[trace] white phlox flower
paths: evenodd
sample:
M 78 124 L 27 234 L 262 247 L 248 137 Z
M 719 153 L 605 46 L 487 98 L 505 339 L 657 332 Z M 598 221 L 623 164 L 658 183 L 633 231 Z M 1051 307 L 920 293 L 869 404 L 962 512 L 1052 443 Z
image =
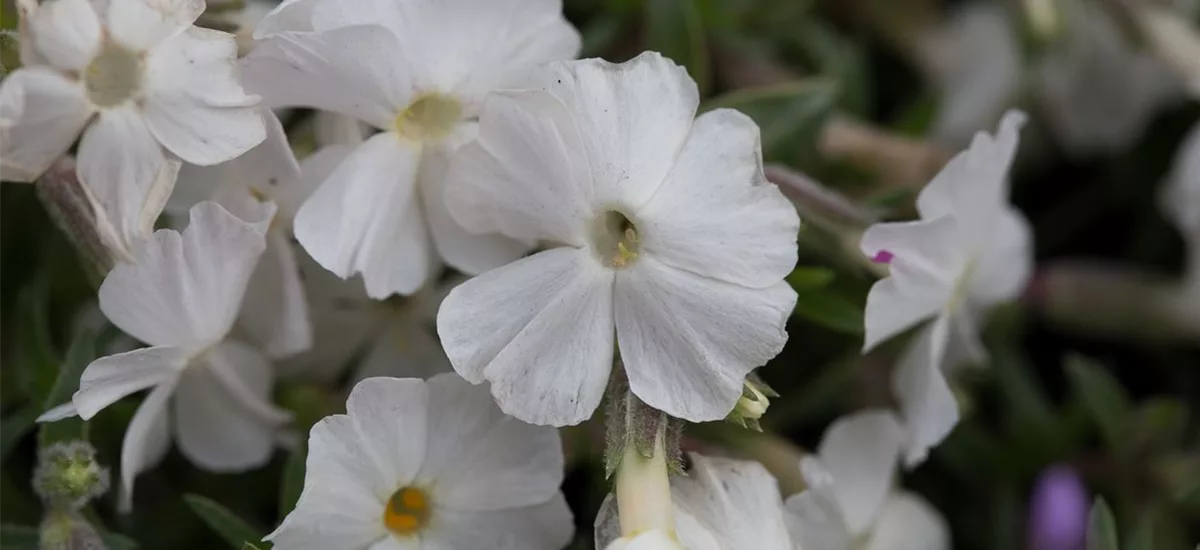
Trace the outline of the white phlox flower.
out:
M 1183 98 L 1184 85 L 1167 65 L 1151 52 L 1139 50 L 1098 3 L 1078 0 L 1061 3 L 1065 17 L 1066 31 L 1064 42 L 1051 49 L 1036 67 L 1035 90 L 1053 134 L 1070 154 L 1084 156 L 1124 151 L 1141 137 L 1152 118 L 1165 105 Z
M 615 539 L 620 533 L 616 501 L 610 497 L 602 506 L 596 520 L 597 547 L 612 550 L 668 549 L 705 550 L 792 550 L 798 547 L 792 541 L 785 519 L 785 510 L 777 480 L 758 462 L 689 454 L 692 466 L 688 474 L 671 478 L 671 490 L 675 519 L 675 537 L 656 531 Z
M 1018 94 L 1020 83 L 1019 45 L 1005 8 L 997 4 L 978 2 L 969 4 L 954 12 L 944 26 L 927 37 L 920 45 L 928 63 L 934 85 L 941 94 L 941 104 L 933 124 L 932 134 L 942 142 L 957 147 L 967 143 L 978 130 L 993 125 Z
M 23 90 L 16 86 L 0 86 L 0 143 L 9 139 L 9 130 L 19 121 L 24 108 L 24 95 Z
M 632 392 L 649 406 L 692 422 L 724 418 L 739 399 L 746 374 L 775 356 L 787 340 L 785 325 L 797 295 L 782 279 L 795 265 L 799 216 L 781 192 L 763 177 L 758 127 L 746 115 L 723 108 L 695 118 L 699 93 L 684 69 L 655 53 L 645 53 L 621 65 L 596 59 L 545 64 L 529 75 L 528 89 L 491 94 L 482 109 L 479 139 L 461 149 L 447 179 L 447 203 L 455 217 L 471 232 L 497 231 L 517 239 L 550 243 L 552 248 L 478 276 L 456 287 L 442 304 L 437 321 L 439 336 L 456 371 L 472 383 L 490 382 L 493 395 L 507 413 L 537 424 L 572 425 L 591 417 L 607 385 L 617 345 Z
M 347 414 L 327 417 L 312 427 L 303 492 L 296 507 L 268 538 L 278 550 L 558 550 L 569 542 L 573 533 L 571 513 L 560 491 L 564 465 L 559 437 L 555 429 L 529 425 L 502 414 L 482 388 L 475 387 L 450 372 L 424 381 L 408 378 L 367 378 L 354 387 L 347 402 Z
M 940 514 L 918 495 L 893 488 L 893 479 L 903 438 L 903 429 L 890 412 L 864 411 L 838 419 L 826 431 L 816 455 L 803 458 L 800 469 L 809 489 L 787 499 L 787 525 L 799 548 L 805 550 L 946 550 L 950 548 L 948 528 Z
M 1195 312 L 1199 310 L 1200 300 L 1200 124 L 1196 124 L 1188 133 L 1176 154 L 1174 164 L 1161 196 L 1161 210 L 1172 220 L 1183 235 L 1188 249 L 1185 286 L 1186 300 L 1180 302 L 1180 306 Z
M 300 170 L 278 118 L 267 109 L 261 109 L 267 128 L 267 139 L 237 159 L 209 167 L 186 165 L 180 170 L 175 189 L 167 206 L 169 212 L 181 218 L 191 206 L 203 200 L 215 201 L 248 223 L 262 223 L 260 203 L 269 200 L 279 206 L 267 224 L 265 253 L 251 277 L 236 328 L 247 341 L 255 343 L 274 359 L 291 356 L 310 348 L 312 344 L 312 327 L 295 248 L 292 243 L 292 221 L 296 209 L 310 190 L 300 178 Z
M 560 0 L 449 0 L 438 2 L 371 0 L 349 3 L 339 0 L 295 0 L 283 3 L 262 21 L 256 35 L 262 39 L 244 62 L 248 88 L 262 95 L 270 106 L 309 106 L 349 116 L 382 130 L 356 147 L 300 209 L 295 224 L 296 236 L 315 260 L 344 279 L 360 273 L 372 298 L 413 293 L 439 271 L 441 261 L 467 273 L 477 273 L 513 260 L 525 253 L 530 245 L 497 235 L 472 234 L 461 227 L 445 209 L 443 182 L 448 155 L 474 135 L 474 124 L 484 95 L 499 86 L 510 72 L 545 61 L 572 58 L 581 46 L 578 32 L 562 17 Z
M 175 165 L 164 151 L 195 164 L 210 165 L 234 158 L 265 139 L 264 123 L 253 107 L 259 98 L 245 94 L 238 80 L 235 42 L 230 34 L 191 25 L 204 9 L 204 0 L 53 0 L 27 10 L 27 40 L 23 40 L 32 62 L 5 78 L 0 88 L 18 87 L 24 97 L 24 108 L 0 146 L 0 165 L 5 180 L 32 181 L 62 155 L 82 132 L 78 153 L 78 177 L 94 196 L 99 219 L 112 226 L 116 248 L 131 258 L 133 244 L 145 236 L 141 230 L 157 216 L 174 182 Z
M 158 230 L 137 250 L 135 262 L 114 266 L 99 289 L 99 304 L 109 322 L 151 346 L 98 359 L 87 366 L 71 402 L 47 412 L 40 421 L 52 421 L 76 414 L 87 420 L 122 397 L 146 389 L 150 391 L 128 425 L 122 447 L 121 468 L 124 505 L 127 509 L 135 477 L 161 460 L 168 448 L 171 433 L 184 455 L 201 468 L 221 472 L 241 471 L 264 465 L 271 457 L 277 431 L 291 416 L 270 403 L 273 375 L 269 361 L 253 347 L 228 338 L 251 274 L 265 248 L 262 226 L 247 224 L 213 202 L 202 202 L 191 209 L 189 226 L 181 233 L 171 230 Z M 273 204 L 261 205 L 266 212 L 261 218 L 269 220 Z
M 957 404 L 943 373 L 943 368 L 984 361 L 985 354 L 977 332 L 984 313 L 992 306 L 1017 297 L 1027 284 L 1032 268 L 1032 234 L 1025 217 L 1007 202 L 1009 169 L 1018 144 L 1018 133 L 1026 118 L 1021 112 L 1006 113 L 995 136 L 979 132 L 969 149 L 956 156 L 920 193 L 916 202 L 920 220 L 876 224 L 867 230 L 860 245 L 864 255 L 890 264 L 890 275 L 874 284 L 869 293 L 866 306 L 864 351 L 931 318 L 897 364 L 891 383 L 909 433 L 904 460 L 910 467 L 924 460 L 929 448 L 941 441 L 959 420 Z

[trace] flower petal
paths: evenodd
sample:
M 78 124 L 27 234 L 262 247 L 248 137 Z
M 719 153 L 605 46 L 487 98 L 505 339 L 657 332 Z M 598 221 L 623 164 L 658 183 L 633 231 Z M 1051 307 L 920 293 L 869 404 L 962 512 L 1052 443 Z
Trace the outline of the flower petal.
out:
M 383 321 L 383 312 L 367 295 L 360 280 L 344 280 L 320 266 L 306 254 L 300 253 L 297 258 L 304 283 L 313 329 L 313 346 L 306 352 L 277 364 L 282 376 L 298 376 L 323 381 L 330 381 L 341 374 L 353 358 L 361 352 L 366 342 L 375 337 Z
M 758 462 L 712 457 L 705 457 L 694 453 L 690 455 L 692 466 L 687 475 L 675 478 L 671 483 L 672 497 L 677 509 L 693 516 L 724 540 L 726 548 L 756 548 L 762 550 L 794 550 L 785 524 L 783 506 L 777 480 Z
M 785 517 L 789 531 L 798 548 L 805 550 L 811 549 L 822 550 L 851 550 L 854 536 L 848 532 L 836 501 L 811 488 L 786 499 L 786 506 L 788 513 Z
M 896 492 L 888 497 L 865 550 L 948 550 L 950 546 L 949 529 L 946 522 L 936 510 L 916 494 L 907 492 Z
M 530 425 L 503 414 L 493 401 L 486 388 L 473 385 L 452 372 L 432 377 L 427 383 L 430 393 L 429 440 L 424 463 L 417 482 L 435 487 L 434 501 L 438 507 L 458 511 L 492 511 L 540 504 L 557 495 L 563 478 L 563 455 L 557 431 L 552 427 Z
M 438 333 L 456 371 L 473 384 L 490 380 L 492 393 L 503 411 L 532 424 L 573 425 L 589 418 L 601 400 L 611 370 L 613 348 L 611 272 L 601 267 L 588 251 L 562 247 L 545 251 L 488 272 L 455 287 L 442 303 L 437 319 Z
M 698 117 L 672 169 L 650 200 L 632 216 L 638 228 L 641 250 L 668 265 L 728 282 L 754 288 L 762 288 L 778 283 L 795 267 L 797 238 L 800 222 L 794 206 L 763 176 L 758 126 L 748 117 L 731 109 L 717 109 Z
M 265 247 L 264 238 L 250 225 L 238 219 L 215 203 L 203 202 L 192 208 L 189 227 L 182 234 L 169 230 L 159 230 L 137 250 L 135 263 L 119 264 L 108 274 L 99 291 L 100 307 L 110 321 L 134 337 L 153 345 L 172 345 L 198 350 L 216 343 L 228 333 L 235 319 L 251 273 Z
M 206 8 L 205 0 L 108 0 L 106 17 L 107 29 L 114 39 L 127 48 L 143 52 L 148 51 L 167 39 L 192 28 L 192 24 Z
M 79 388 L 72 397 L 72 402 L 81 418 L 87 421 L 101 410 L 122 398 L 138 391 L 158 385 L 177 376 L 186 365 L 188 360 L 186 353 L 182 349 L 171 347 L 150 347 L 103 357 L 90 363 L 84 371 L 79 382 Z
M 20 69 L 8 75 L 0 84 L 4 91 L 0 94 L 7 98 L 16 90 L 23 96 L 23 107 L 6 131 L 6 138 L 0 144 L 0 168 L 4 180 L 30 182 L 37 178 L 59 157 L 67 151 L 87 122 L 92 112 L 84 93 L 83 87 L 47 67 L 34 66 Z
M 436 508 L 433 513 L 438 517 L 441 528 L 431 529 L 423 538 L 424 548 L 449 549 L 466 549 L 485 548 L 499 550 L 549 550 L 563 548 L 570 542 L 574 533 L 572 512 L 561 494 L 556 494 L 547 501 L 536 505 L 484 511 L 465 511 Z
M 972 302 L 975 306 L 987 307 L 1017 298 L 1029 282 L 1033 271 L 1033 231 L 1023 214 L 1015 208 L 1005 205 L 997 217 L 983 251 L 979 254 L 978 261 L 973 270 L 970 290 Z
M 431 274 L 429 242 L 415 186 L 421 155 L 420 149 L 391 132 L 383 132 L 366 141 L 347 157 L 300 208 L 295 221 L 295 235 L 310 255 L 323 266 L 343 278 L 362 272 L 369 296 L 380 300 L 394 293 L 411 294 L 421 287 Z
M 830 425 L 822 439 L 818 451 L 819 463 L 832 478 L 832 495 L 837 502 L 849 533 L 856 536 L 865 533 L 877 518 L 886 496 L 891 489 L 897 459 L 904 435 L 902 427 L 890 412 L 874 411 L 863 411 L 839 419 Z
M 56 68 L 77 71 L 84 69 L 91 61 L 100 46 L 102 30 L 99 19 L 89 0 L 61 0 L 40 7 L 30 21 L 30 28 L 39 54 L 43 55 Z
M 381 486 L 387 488 L 382 497 L 387 499 L 395 489 L 413 482 L 427 454 L 430 395 L 429 386 L 422 380 L 378 377 L 365 379 L 354 386 L 347 401 L 347 410 L 363 447 L 362 451 L 370 458 L 380 476 Z M 433 437 L 442 437 L 447 434 L 433 434 Z
M 957 401 L 947 382 L 942 370 L 949 337 L 951 320 L 946 315 L 942 315 L 920 332 L 899 360 L 893 371 L 891 385 L 903 416 L 907 438 L 904 447 L 904 462 L 909 469 L 924 461 L 930 448 L 941 442 L 958 422 L 959 416 Z
M 381 376 L 412 377 L 426 379 L 437 374 L 453 372 L 453 368 L 425 319 L 418 319 L 412 314 L 395 314 L 375 336 L 374 343 L 366 352 L 352 378 L 352 382 L 371 377 Z
M 121 458 L 121 472 L 122 488 L 119 507 L 123 512 L 129 512 L 132 507 L 133 485 L 137 475 L 161 461 L 169 446 L 169 429 L 167 421 L 167 405 L 176 388 L 179 378 L 171 378 L 156 387 L 148 394 L 129 423 L 122 443 Z
M 785 323 L 795 304 L 796 294 L 784 281 L 763 289 L 752 289 L 704 277 L 660 263 L 653 256 L 645 255 L 634 260 L 632 265 L 617 272 L 614 303 L 618 343 L 632 392 L 649 405 L 673 416 L 695 422 L 718 420 L 729 414 L 740 396 L 746 374 L 778 354 L 787 339 Z
M 312 9 L 317 0 L 283 0 L 262 18 L 254 28 L 253 39 L 261 40 L 278 33 L 289 31 L 312 31 Z
M 281 230 L 274 228 L 267 232 L 265 253 L 251 276 L 239 316 L 238 325 L 273 359 L 288 357 L 309 349 L 312 344 L 312 326 L 295 252 L 291 242 Z
M 274 107 L 302 106 L 323 109 L 362 120 L 380 128 L 392 128 L 398 109 L 408 105 L 412 90 L 406 70 L 393 58 L 400 47 L 396 37 L 381 26 L 365 25 L 337 29 L 320 33 L 286 33 L 275 35 L 257 45 L 243 62 L 244 83 L 248 91 L 262 95 L 265 106 Z

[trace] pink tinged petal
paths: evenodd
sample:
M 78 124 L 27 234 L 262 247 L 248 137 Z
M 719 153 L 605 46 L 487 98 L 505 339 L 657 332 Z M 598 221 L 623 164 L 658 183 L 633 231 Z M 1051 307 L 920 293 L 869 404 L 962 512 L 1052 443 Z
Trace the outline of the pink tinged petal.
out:
M 557 495 L 563 478 L 563 457 L 560 438 L 554 428 L 527 424 L 502 413 L 484 387 L 473 385 L 452 372 L 433 377 L 428 382 L 431 407 L 429 433 L 438 435 L 430 438 L 424 464 L 418 477 L 418 482 L 435 488 L 431 497 L 437 507 L 458 511 L 483 512 L 541 504 Z
M 426 457 L 428 442 L 429 411 L 431 400 L 429 386 L 424 381 L 408 378 L 401 379 L 380 377 L 363 380 L 353 387 L 347 402 L 347 410 L 362 444 L 361 452 L 366 454 L 378 475 L 381 499 L 386 499 L 398 488 L 412 482 L 416 477 Z M 434 437 L 442 437 L 446 434 L 433 434 Z
M 239 318 L 239 326 L 273 359 L 288 357 L 307 350 L 312 346 L 312 326 L 295 252 L 289 239 L 278 228 L 267 231 L 265 253 L 251 276 Z
M 262 142 L 266 136 L 266 126 L 257 108 L 258 98 L 244 92 L 237 75 L 236 43 L 230 34 L 208 29 L 191 28 L 165 41 L 148 56 L 146 74 L 147 90 L 144 107 L 147 123 L 157 139 L 168 149 L 190 163 L 207 166 L 231 160 L 245 153 Z
M 113 39 L 128 48 L 138 51 L 150 51 L 164 41 L 185 31 L 192 29 L 191 25 L 206 8 L 205 0 L 108 0 L 106 18 L 107 28 Z
M 379 26 L 365 25 L 337 29 L 320 33 L 283 33 L 259 43 L 243 62 L 242 72 L 247 90 L 262 96 L 264 105 L 271 107 L 299 106 L 317 108 L 356 118 L 380 128 L 392 128 L 398 110 L 408 105 L 412 91 L 409 81 L 411 77 L 395 58 L 399 45 L 396 36 Z
M 361 272 L 369 295 L 373 298 L 382 299 L 393 293 L 412 294 L 428 280 L 433 267 L 430 261 L 430 245 L 415 185 L 421 157 L 420 148 L 390 132 L 383 132 L 366 141 L 347 157 L 301 207 L 296 217 L 294 230 L 297 238 L 313 258 L 326 268 L 344 279 Z
M 169 448 L 170 439 L 167 404 L 178 384 L 178 377 L 173 377 L 154 388 L 147 396 L 137 410 L 126 429 L 121 452 L 121 488 L 119 508 L 124 513 L 131 511 L 135 477 L 160 462 Z
M 130 104 L 101 111 L 96 120 L 86 131 L 80 143 L 77 169 L 81 183 L 87 188 L 95 202 L 97 217 L 105 228 L 111 228 L 110 247 L 118 249 L 124 254 L 131 254 L 137 243 L 150 237 L 157 219 L 171 194 L 178 165 L 172 164 L 167 160 L 136 107 Z
M 602 398 L 612 366 L 613 352 L 612 273 L 598 264 L 588 251 L 563 247 L 542 252 L 484 274 L 455 287 L 442 303 L 437 316 L 438 333 L 456 371 L 473 384 L 490 381 L 493 395 L 504 412 L 532 424 L 575 425 L 590 417 Z
M 423 539 L 423 548 L 448 550 L 486 548 L 500 550 L 555 550 L 565 547 L 571 540 L 574 533 L 573 515 L 562 494 L 555 494 L 545 502 L 523 507 L 511 507 L 492 510 L 463 510 L 434 508 L 433 514 L 444 528 L 431 529 Z
M 652 256 L 642 255 L 627 268 L 617 271 L 614 304 L 618 343 L 632 392 L 649 405 L 678 418 L 699 422 L 722 419 L 730 412 L 741 394 L 745 376 L 753 369 L 764 364 L 779 353 L 787 339 L 785 323 L 795 304 L 796 293 L 784 282 L 761 289 L 752 289 L 701 276 L 660 263 Z
M 100 358 L 90 363 L 81 376 L 79 390 L 72 396 L 72 401 L 81 418 L 87 421 L 100 411 L 122 398 L 131 394 L 163 383 L 178 376 L 187 364 L 188 358 L 185 351 L 175 347 L 150 347 Z
M 102 29 L 98 17 L 89 0 L 58 0 L 41 6 L 29 21 L 30 30 L 39 53 L 47 59 L 55 68 L 76 71 L 81 71 L 89 64 L 100 46 Z
M 907 435 L 903 450 L 905 466 L 912 468 L 924 461 L 930 449 L 942 441 L 952 430 L 959 420 L 957 401 L 943 372 L 943 365 L 948 343 L 951 319 L 943 315 L 922 330 L 901 357 L 892 374 L 891 386 L 898 402 Z
M 758 462 L 701 456 L 694 453 L 690 455 L 692 466 L 687 475 L 671 480 L 672 497 L 677 509 L 691 515 L 710 528 L 724 541 L 727 548 L 757 548 L 763 550 L 794 550 L 784 519 L 784 510 L 779 487 L 774 477 Z
M 828 428 L 818 449 L 819 463 L 832 479 L 831 492 L 839 507 L 849 533 L 857 536 L 866 533 L 877 517 L 888 493 L 891 489 L 896 463 L 904 436 L 903 429 L 890 412 L 866 411 L 841 418 Z
M 7 98 L 16 93 L 23 95 L 23 107 L 6 130 L 6 139 L 0 141 L 0 171 L 4 180 L 30 182 L 37 178 L 56 160 L 68 150 L 92 114 L 83 87 L 47 67 L 34 66 L 20 69 L 7 76 L 0 84 L 0 96 Z
M 801 224 L 795 209 L 779 190 L 763 177 L 758 127 L 750 118 L 734 110 L 718 109 L 699 116 L 676 159 L 674 167 L 652 197 L 642 208 L 630 213 L 637 227 L 642 251 L 671 266 L 731 283 L 754 288 L 764 288 L 777 283 L 796 266 L 796 239 Z
M 891 263 L 895 256 L 892 252 L 885 250 L 879 250 L 871 260 L 876 263 L 889 264 Z
M 593 205 L 617 205 L 636 210 L 650 198 L 669 173 L 690 131 L 699 101 L 697 87 L 684 68 L 654 52 L 646 52 L 620 65 L 597 59 L 549 63 L 533 71 L 521 87 L 547 90 L 563 102 L 572 114 L 583 142 L 585 155 L 590 160 L 593 179 Z
M 313 427 L 309 438 L 304 485 L 296 507 L 275 531 L 264 538 L 280 548 L 300 550 L 327 550 L 331 548 L 363 548 L 381 540 L 392 539 L 381 520 L 387 499 L 395 488 L 386 486 L 369 454 L 363 451 L 364 442 L 351 419 L 345 415 L 332 415 L 321 420 Z
M 592 208 L 592 176 L 581 138 L 568 108 L 550 94 L 542 91 L 499 92 L 489 95 L 481 115 L 478 141 L 462 146 L 455 154 L 445 181 L 445 201 L 450 214 L 470 233 L 498 232 L 522 240 L 546 240 L 578 246 L 586 246 L 588 223 L 596 214 Z
M 250 276 L 265 247 L 263 236 L 252 226 L 238 219 L 215 203 L 203 202 L 192 208 L 189 227 L 181 234 L 170 230 L 158 230 L 137 251 L 134 263 L 117 265 L 107 276 L 99 291 L 100 307 L 110 321 L 135 338 L 153 345 L 172 345 L 196 350 L 205 348 L 224 338 L 233 324 Z
M 939 512 L 917 494 L 908 492 L 895 492 L 887 498 L 865 550 L 947 550 L 951 549 L 949 527 Z

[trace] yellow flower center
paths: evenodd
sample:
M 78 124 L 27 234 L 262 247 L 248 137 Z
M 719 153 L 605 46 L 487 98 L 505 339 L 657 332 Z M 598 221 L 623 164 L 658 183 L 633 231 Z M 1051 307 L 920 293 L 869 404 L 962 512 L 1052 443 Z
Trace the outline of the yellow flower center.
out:
M 416 141 L 438 141 L 448 136 L 463 116 L 463 108 L 461 103 L 450 96 L 438 93 L 427 93 L 417 97 L 404 109 L 397 114 L 395 121 L 395 130 L 403 136 Z
M 114 106 L 135 98 L 141 87 L 144 64 L 144 58 L 138 53 L 106 39 L 98 53 L 84 70 L 83 79 L 88 97 L 93 104 L 102 107 Z
M 407 486 L 396 491 L 389 500 L 385 510 L 383 519 L 386 527 L 394 534 L 405 536 L 415 534 L 421 530 L 428 524 L 430 513 L 429 499 L 426 493 L 418 488 Z
M 592 233 L 595 249 L 603 264 L 616 268 L 626 267 L 638 257 L 639 245 L 639 237 L 636 225 L 624 214 L 616 210 L 610 210 L 603 213 L 593 221 Z

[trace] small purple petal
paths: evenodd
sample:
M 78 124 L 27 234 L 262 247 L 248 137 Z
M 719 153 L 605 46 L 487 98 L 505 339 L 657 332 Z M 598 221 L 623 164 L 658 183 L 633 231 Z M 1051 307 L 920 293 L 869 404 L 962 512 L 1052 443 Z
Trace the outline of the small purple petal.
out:
M 1087 491 L 1079 477 L 1069 466 L 1055 465 L 1044 470 L 1035 483 L 1030 499 L 1030 513 L 1028 525 L 1029 546 L 1031 550 L 1084 550 L 1090 503 Z
M 871 260 L 876 263 L 890 264 L 894 257 L 892 253 L 886 250 L 880 250 Z

